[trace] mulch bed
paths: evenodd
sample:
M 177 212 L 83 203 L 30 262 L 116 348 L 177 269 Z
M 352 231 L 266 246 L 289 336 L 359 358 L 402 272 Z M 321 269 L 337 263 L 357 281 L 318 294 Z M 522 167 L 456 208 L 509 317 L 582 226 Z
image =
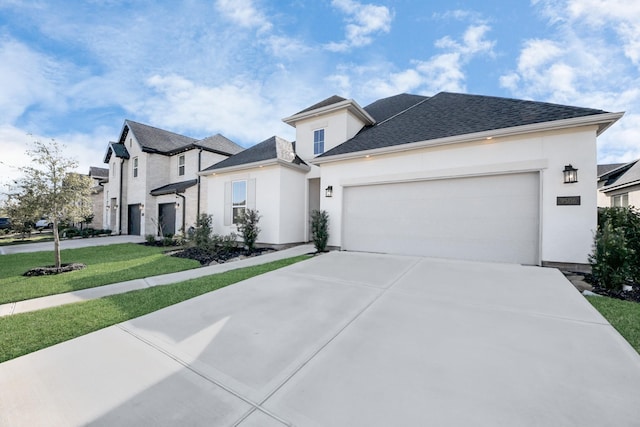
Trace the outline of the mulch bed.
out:
M 611 290 L 603 287 L 599 285 L 591 274 L 585 274 L 584 277 L 585 282 L 590 283 L 593 287 L 593 292 L 597 294 L 614 298 L 622 300 L 630 301 L 640 303 L 640 284 L 634 283 L 630 283 L 633 289 L 629 290 Z
M 195 247 L 191 247 L 171 253 L 171 256 L 197 260 L 202 265 L 209 265 L 223 263 L 227 262 L 231 260 L 240 259 L 262 255 L 276 250 L 272 248 L 256 248 L 252 251 L 248 251 L 243 248 L 234 248 L 229 250 L 214 252 L 208 251 Z
M 86 268 L 86 264 L 76 263 L 71 263 L 69 264 L 62 264 L 60 268 L 53 266 L 37 267 L 29 270 L 22 275 L 30 277 L 33 276 L 40 276 L 61 274 L 62 273 L 80 270 Z

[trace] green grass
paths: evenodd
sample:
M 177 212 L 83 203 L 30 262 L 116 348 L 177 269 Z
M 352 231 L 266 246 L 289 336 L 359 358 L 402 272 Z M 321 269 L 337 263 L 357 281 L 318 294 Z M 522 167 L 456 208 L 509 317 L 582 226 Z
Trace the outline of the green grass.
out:
M 83 302 L 0 318 L 0 363 L 92 332 L 160 309 L 255 276 L 290 265 L 309 258 L 304 255 L 256 266 L 248 267 L 174 284 L 144 289 Z
M 632 346 L 640 354 L 640 304 L 633 302 L 620 300 L 607 297 L 587 297 L 587 299 L 612 325 Z
M 200 267 L 198 261 L 167 256 L 163 254 L 165 248 L 151 247 L 129 243 L 75 249 L 61 250 L 62 263 L 76 262 L 86 264 L 87 269 L 56 275 L 32 277 L 22 275 L 31 268 L 55 264 L 53 251 L 0 255 L 0 304 L 94 287 L 130 280 L 158 275 Z

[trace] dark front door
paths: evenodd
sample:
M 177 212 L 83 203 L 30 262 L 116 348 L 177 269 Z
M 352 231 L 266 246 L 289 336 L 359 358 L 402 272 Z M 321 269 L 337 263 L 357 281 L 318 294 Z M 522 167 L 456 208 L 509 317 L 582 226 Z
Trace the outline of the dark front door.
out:
M 161 230 L 162 236 L 172 236 L 175 234 L 176 210 L 175 203 L 166 203 L 164 204 L 159 204 L 159 225 Z
M 140 235 L 141 219 L 140 204 L 128 205 L 128 235 Z

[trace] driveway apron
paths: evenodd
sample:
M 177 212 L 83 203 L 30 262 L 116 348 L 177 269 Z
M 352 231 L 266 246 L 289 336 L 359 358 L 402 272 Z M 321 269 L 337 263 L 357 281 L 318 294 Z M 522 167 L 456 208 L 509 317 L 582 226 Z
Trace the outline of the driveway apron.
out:
M 83 425 L 323 426 L 458 425 L 491 426 L 568 426 L 637 425 L 640 415 L 637 398 L 640 387 L 640 357 L 556 269 L 362 253 L 332 252 L 163 309 L 154 313 L 0 364 L 0 426 Z

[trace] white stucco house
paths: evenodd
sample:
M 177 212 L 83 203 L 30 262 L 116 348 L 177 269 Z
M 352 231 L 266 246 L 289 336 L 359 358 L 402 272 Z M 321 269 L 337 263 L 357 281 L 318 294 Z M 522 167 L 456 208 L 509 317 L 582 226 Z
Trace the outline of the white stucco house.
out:
M 596 138 L 623 115 L 600 110 L 513 99 L 442 92 L 432 97 L 404 94 L 381 99 L 363 108 L 353 100 L 333 96 L 282 120 L 296 129 L 296 143 L 273 137 L 204 169 L 200 174 L 207 183 L 207 212 L 213 215 L 215 232 L 235 231 L 234 220 L 240 210 L 253 207 L 261 213 L 259 243 L 286 244 L 310 240 L 309 212 L 318 208 L 330 214 L 330 245 L 345 250 L 380 252 L 537 265 L 586 264 L 596 226 Z
M 637 159 L 628 163 L 608 164 L 598 165 L 598 180 L 597 189 L 598 207 L 625 207 L 629 206 L 640 207 L 640 163 Z
M 108 166 L 108 182 L 104 184 L 103 225 L 117 234 L 148 235 L 173 235 L 195 224 L 198 214 L 207 210 L 207 200 L 203 195 L 205 191 L 198 172 L 243 150 L 239 145 L 219 134 L 199 140 L 125 119 L 118 141 L 109 143 L 104 159 Z

